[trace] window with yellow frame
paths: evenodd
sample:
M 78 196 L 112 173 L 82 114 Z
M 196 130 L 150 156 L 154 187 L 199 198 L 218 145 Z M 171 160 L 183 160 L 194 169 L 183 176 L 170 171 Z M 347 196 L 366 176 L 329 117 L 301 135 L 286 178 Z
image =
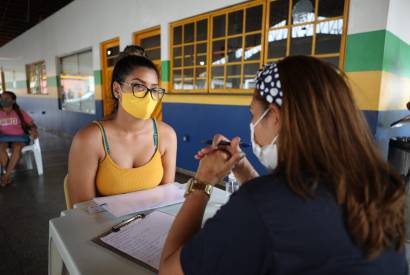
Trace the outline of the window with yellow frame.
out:
M 278 60 L 290 55 L 312 55 L 338 66 L 343 66 L 346 28 L 345 24 L 348 6 L 348 0 L 266 0 L 264 1 L 251 1 L 210 13 L 171 24 L 171 79 L 170 88 L 172 92 L 247 94 L 252 93 L 255 85 L 255 74 L 262 64 Z
M 171 89 L 174 91 L 178 91 L 182 92 L 186 91 L 207 92 L 208 86 L 208 47 L 209 19 L 207 15 L 206 17 L 197 17 L 192 20 L 185 20 L 184 22 L 175 24 L 172 25 L 171 45 L 171 80 L 172 84 Z
M 160 68 L 161 60 L 161 43 L 160 28 L 156 27 L 151 29 L 135 33 L 134 36 L 134 44 L 138 45 L 144 48 L 145 52 L 150 59 L 151 60 Z
M 268 14 L 268 21 L 266 27 L 267 33 L 265 47 L 265 63 L 278 60 L 286 56 L 293 55 L 311 55 L 341 67 L 344 59 L 344 50 L 346 31 L 346 20 L 348 5 L 348 0 L 276 0 L 269 1 Z
M 263 60 L 262 52 L 264 11 L 264 3 L 259 1 L 253 1 L 252 3 L 235 7 L 212 15 L 211 54 L 211 65 L 210 92 L 219 93 L 224 93 L 228 92 L 235 93 L 248 92 L 255 87 L 255 73 L 261 67 Z

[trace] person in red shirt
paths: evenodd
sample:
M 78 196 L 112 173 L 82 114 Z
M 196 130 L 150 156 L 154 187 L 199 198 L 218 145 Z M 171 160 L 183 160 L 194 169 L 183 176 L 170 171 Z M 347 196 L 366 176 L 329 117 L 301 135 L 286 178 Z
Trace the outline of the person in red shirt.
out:
M 36 126 L 33 122 L 33 119 L 25 112 L 21 110 L 16 102 L 17 97 L 12 91 L 6 91 L 1 94 L 0 99 L 1 106 L 0 113 L 0 164 L 4 172 L 1 177 L 0 181 L 0 185 L 4 187 L 12 182 L 11 172 L 13 171 L 21 156 L 21 151 L 24 145 L 28 144 L 30 140 L 30 135 L 34 140 L 38 135 Z M 7 150 L 11 146 L 11 157 L 9 158 Z

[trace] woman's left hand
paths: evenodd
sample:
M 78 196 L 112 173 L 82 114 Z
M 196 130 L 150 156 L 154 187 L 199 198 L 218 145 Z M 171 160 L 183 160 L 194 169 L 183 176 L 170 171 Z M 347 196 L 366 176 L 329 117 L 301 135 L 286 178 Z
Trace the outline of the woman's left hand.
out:
M 200 181 L 210 184 L 214 185 L 221 181 L 232 169 L 244 156 L 244 154 L 238 151 L 234 153 L 222 150 L 214 150 L 203 156 L 201 160 L 196 174 L 196 178 Z M 230 147 L 236 148 L 241 140 L 239 139 L 233 139 Z
M 36 128 L 32 128 L 30 131 L 30 135 L 33 140 L 37 138 L 38 138 L 38 133 Z

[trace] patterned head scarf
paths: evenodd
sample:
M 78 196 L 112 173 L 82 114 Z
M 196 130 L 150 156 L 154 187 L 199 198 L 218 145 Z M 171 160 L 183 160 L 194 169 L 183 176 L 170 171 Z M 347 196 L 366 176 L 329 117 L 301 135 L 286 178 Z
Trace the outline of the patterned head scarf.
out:
M 275 103 L 278 107 L 282 107 L 283 101 L 283 92 L 281 83 L 279 77 L 279 71 L 277 63 L 271 63 L 266 65 L 265 65 L 263 69 L 258 72 L 256 79 L 256 88 L 258 93 L 270 104 Z

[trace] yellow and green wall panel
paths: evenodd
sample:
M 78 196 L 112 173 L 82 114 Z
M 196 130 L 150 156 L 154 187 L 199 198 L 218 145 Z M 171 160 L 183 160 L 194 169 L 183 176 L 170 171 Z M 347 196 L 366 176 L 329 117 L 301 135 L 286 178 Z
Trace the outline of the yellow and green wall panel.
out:
M 406 107 L 406 103 L 410 101 L 410 45 L 393 33 L 387 30 L 378 30 L 368 32 L 349 35 L 347 39 L 345 70 L 348 74 L 356 101 L 359 107 L 364 113 L 369 123 L 369 125 L 384 155 L 387 156 L 389 138 L 396 136 L 410 136 L 410 132 L 408 127 L 398 128 L 390 128 L 391 123 L 408 114 Z

